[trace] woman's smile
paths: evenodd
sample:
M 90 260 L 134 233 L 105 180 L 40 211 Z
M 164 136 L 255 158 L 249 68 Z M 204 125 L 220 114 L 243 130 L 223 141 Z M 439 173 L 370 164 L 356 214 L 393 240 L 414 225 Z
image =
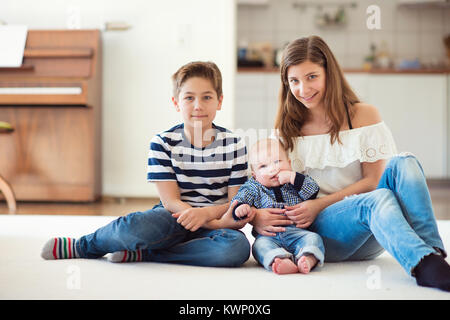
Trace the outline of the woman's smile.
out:
M 308 102 L 312 101 L 314 97 L 319 93 L 317 92 L 312 95 L 310 95 L 306 97 L 300 96 L 300 98 L 306 101 L 307 102 Z

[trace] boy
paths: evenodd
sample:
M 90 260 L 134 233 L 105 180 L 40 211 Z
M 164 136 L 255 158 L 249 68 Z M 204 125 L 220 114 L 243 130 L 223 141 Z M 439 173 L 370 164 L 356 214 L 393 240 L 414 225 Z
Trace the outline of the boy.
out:
M 262 208 L 282 208 L 286 205 L 291 206 L 303 201 L 316 198 L 319 188 L 315 181 L 309 177 L 293 171 L 286 152 L 278 140 L 272 139 L 259 140 L 249 151 L 249 161 L 252 172 L 252 177 L 239 190 L 232 202 L 237 201 L 232 213 L 235 220 L 251 217 L 251 207 Z M 318 234 L 291 225 L 286 227 L 286 231 L 277 233 L 274 237 L 260 235 L 253 231 L 256 239 L 253 245 L 253 255 L 257 261 L 267 269 L 279 274 L 300 273 L 309 273 L 317 264 L 322 265 L 324 260 L 324 248 L 322 240 Z
M 224 215 L 230 205 L 229 201 L 246 180 L 247 156 L 244 141 L 226 129 L 215 125 L 213 121 L 217 111 L 221 109 L 223 97 L 221 73 L 217 66 L 210 62 L 192 62 L 181 67 L 172 77 L 174 90 L 172 100 L 175 109 L 182 114 L 183 123 L 155 136 L 151 142 L 148 163 L 148 180 L 155 183 L 162 202 L 149 211 L 131 213 L 115 220 L 91 234 L 76 239 L 68 238 L 52 238 L 44 246 L 41 256 L 45 259 L 80 258 L 97 258 L 109 253 L 114 253 L 107 258 L 113 262 L 147 261 L 166 262 L 203 266 L 239 266 L 247 260 L 250 254 L 250 246 L 243 232 L 224 228 L 240 229 L 251 217 L 239 223 L 234 223 L 230 214 Z

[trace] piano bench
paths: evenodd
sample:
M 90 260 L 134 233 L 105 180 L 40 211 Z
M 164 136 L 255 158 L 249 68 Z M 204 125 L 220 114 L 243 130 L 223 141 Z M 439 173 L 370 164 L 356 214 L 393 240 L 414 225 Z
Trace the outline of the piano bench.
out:
M 0 175 L 0 194 L 1 192 L 4 196 L 9 210 L 10 215 L 15 213 L 17 208 L 15 195 L 10 184 Z M 0 122 L 0 134 L 4 133 L 8 133 L 14 131 L 14 130 L 9 124 L 4 122 Z
M 0 191 L 4 196 L 6 200 L 10 215 L 15 213 L 17 208 L 16 203 L 16 201 L 14 193 L 9 183 L 0 175 Z

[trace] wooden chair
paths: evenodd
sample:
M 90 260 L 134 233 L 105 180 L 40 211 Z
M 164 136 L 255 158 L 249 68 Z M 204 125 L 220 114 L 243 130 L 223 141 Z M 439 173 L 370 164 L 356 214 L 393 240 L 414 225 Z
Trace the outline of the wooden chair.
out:
M 4 194 L 9 211 L 10 215 L 15 213 L 17 208 L 15 196 L 10 184 L 0 175 L 0 192 Z M 13 132 L 14 130 L 12 126 L 8 123 L 0 121 L 0 134 Z

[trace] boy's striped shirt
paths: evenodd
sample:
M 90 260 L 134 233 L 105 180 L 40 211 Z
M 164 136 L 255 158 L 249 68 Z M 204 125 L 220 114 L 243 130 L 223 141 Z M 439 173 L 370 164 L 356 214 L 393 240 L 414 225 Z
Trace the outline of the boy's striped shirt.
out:
M 181 200 L 195 207 L 199 207 L 222 204 L 228 202 L 228 186 L 239 186 L 245 183 L 247 179 L 247 152 L 244 140 L 227 129 L 214 125 L 212 134 L 216 137 L 212 143 L 204 148 L 197 148 L 193 146 L 184 134 L 184 125 L 181 124 L 155 136 L 151 141 L 148 162 L 147 180 L 151 182 L 162 181 L 177 181 L 180 190 Z

